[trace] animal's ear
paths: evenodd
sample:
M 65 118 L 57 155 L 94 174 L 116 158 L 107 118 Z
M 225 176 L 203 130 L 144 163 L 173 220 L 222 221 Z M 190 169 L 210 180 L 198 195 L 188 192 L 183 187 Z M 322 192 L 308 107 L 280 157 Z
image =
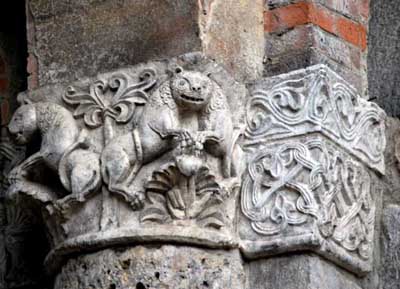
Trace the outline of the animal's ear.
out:
M 169 66 L 168 71 L 171 75 L 172 76 L 178 75 L 184 71 L 184 69 L 180 66 L 177 64 L 173 64 Z
M 32 104 L 33 103 L 29 98 L 27 92 L 28 91 L 22 91 L 24 92 L 20 92 L 17 96 L 17 102 L 18 102 L 20 106 L 28 104 Z

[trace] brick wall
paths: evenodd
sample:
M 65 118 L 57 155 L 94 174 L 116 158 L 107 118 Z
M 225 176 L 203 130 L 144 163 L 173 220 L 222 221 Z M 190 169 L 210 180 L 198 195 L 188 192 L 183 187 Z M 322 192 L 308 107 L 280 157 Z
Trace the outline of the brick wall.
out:
M 265 75 L 273 75 L 301 68 L 318 63 L 325 63 L 347 79 L 356 87 L 363 96 L 367 97 L 368 86 L 367 81 L 367 39 L 369 0 L 303 0 L 299 1 L 279 0 L 266 0 L 264 14 L 266 42 Z

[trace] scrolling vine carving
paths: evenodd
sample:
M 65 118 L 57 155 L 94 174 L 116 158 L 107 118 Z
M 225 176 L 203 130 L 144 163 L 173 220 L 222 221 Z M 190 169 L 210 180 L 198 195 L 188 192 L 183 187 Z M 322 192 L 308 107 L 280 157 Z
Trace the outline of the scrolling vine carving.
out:
M 247 107 L 247 126 L 245 134 L 245 148 L 249 156 L 248 168 L 243 181 L 241 197 L 241 206 L 242 212 L 252 232 L 242 225 L 242 236 L 245 240 L 244 250 L 246 255 L 273 254 L 267 250 L 281 244 L 280 250 L 295 250 L 299 248 L 309 248 L 335 260 L 340 264 L 358 273 L 365 273 L 371 269 L 375 218 L 375 186 L 371 176 L 375 172 L 384 173 L 385 125 L 385 114 L 377 105 L 361 99 L 354 89 L 336 74 L 324 65 L 318 65 L 310 68 L 279 76 L 255 85 Z

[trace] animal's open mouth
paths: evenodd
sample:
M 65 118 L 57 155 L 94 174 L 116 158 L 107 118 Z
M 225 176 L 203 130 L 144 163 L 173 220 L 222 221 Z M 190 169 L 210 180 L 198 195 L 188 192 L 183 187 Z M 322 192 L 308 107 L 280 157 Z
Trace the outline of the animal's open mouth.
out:
M 202 102 L 205 100 L 202 98 L 197 98 L 193 97 L 183 94 L 181 94 L 180 97 L 185 100 L 193 102 Z

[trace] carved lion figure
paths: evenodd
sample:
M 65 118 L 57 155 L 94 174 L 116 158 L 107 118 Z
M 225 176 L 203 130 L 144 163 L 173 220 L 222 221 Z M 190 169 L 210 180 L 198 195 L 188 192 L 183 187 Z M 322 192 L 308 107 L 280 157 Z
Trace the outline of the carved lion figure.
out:
M 52 103 L 40 102 L 20 106 L 14 114 L 8 127 L 11 134 L 17 143 L 23 145 L 29 144 L 33 139 L 34 135 L 40 134 L 41 138 L 41 143 L 40 150 L 29 157 L 16 167 L 12 171 L 9 176 L 10 182 L 13 183 L 17 180 L 26 178 L 27 173 L 41 163 L 56 172 L 62 171 L 65 176 L 61 177 L 61 181 L 66 189 L 71 192 L 78 200 L 82 201 L 85 195 L 98 188 L 101 183 L 100 166 L 99 155 L 84 148 L 84 143 L 80 139 L 80 131 L 71 113 L 66 109 L 59 105 Z M 60 162 L 64 162 L 64 167 L 60 167 Z
M 132 132 L 119 137 L 110 142 L 103 151 L 101 159 L 103 179 L 108 183 L 109 190 L 124 194 L 129 199 L 128 187 L 131 183 L 143 165 L 151 162 L 163 154 L 176 148 L 183 153 L 189 149 L 198 153 L 205 151 L 210 154 L 221 159 L 221 164 L 222 175 L 226 178 L 236 175 L 235 168 L 231 163 L 231 158 L 236 140 L 234 134 L 231 113 L 226 98 L 218 84 L 202 72 L 186 71 L 178 66 L 174 71 L 173 76 L 162 84 L 153 94 L 144 108 L 142 116 Z

